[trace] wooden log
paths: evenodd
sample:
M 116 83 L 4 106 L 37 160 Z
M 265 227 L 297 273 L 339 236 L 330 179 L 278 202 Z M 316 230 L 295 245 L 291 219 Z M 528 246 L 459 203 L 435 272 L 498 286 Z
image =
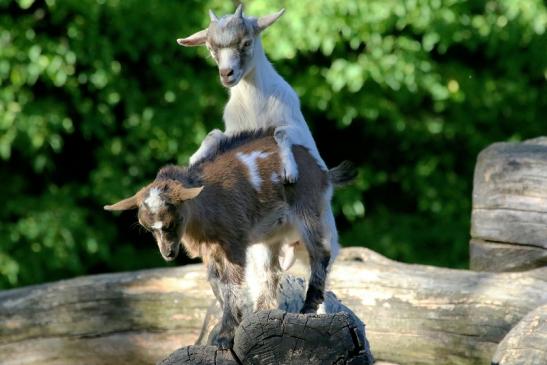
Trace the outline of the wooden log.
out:
M 326 365 L 333 364 L 372 365 L 374 361 L 365 343 L 360 340 L 358 334 L 359 330 L 354 318 L 346 313 L 308 315 L 289 313 L 277 310 L 257 312 L 245 318 L 236 331 L 233 351 L 226 351 L 218 350 L 212 346 L 189 346 L 176 351 L 160 363 L 160 365 L 207 364 L 261 364 L 265 365 L 276 364 L 293 364 Z
M 547 305 L 543 305 L 525 316 L 505 337 L 499 345 L 492 361 L 492 365 L 543 365 L 547 364 Z
M 537 247 L 517 244 L 497 243 L 476 239 L 471 239 L 470 246 L 471 269 L 477 271 L 505 272 L 529 270 L 538 267 L 542 267 L 547 265 L 547 250 Z
M 178 348 L 194 343 L 199 335 L 204 317 L 213 297 L 202 265 L 190 265 L 185 267 L 91 276 L 47 284 L 0 292 L 0 357 L 2 365 L 35 364 L 151 364 L 163 359 Z M 394 262 L 366 249 L 343 249 L 330 275 L 329 288 L 367 324 L 367 335 L 373 354 L 378 360 L 404 364 L 484 364 L 490 362 L 498 344 L 515 324 L 530 311 L 547 302 L 547 267 L 516 273 L 493 273 L 446 269 Z M 297 272 L 303 268 L 296 264 Z
M 473 270 L 498 271 L 519 271 L 547 265 L 547 137 L 542 137 L 519 143 L 496 143 L 483 150 L 478 156 L 474 179 L 470 251 L 470 265 Z
M 279 309 L 284 312 L 293 313 L 298 313 L 303 306 L 307 287 L 306 282 L 301 278 L 286 274 L 280 279 L 279 292 Z M 369 352 L 369 345 L 366 336 L 364 325 L 351 309 L 344 305 L 336 296 L 332 291 L 326 291 L 324 302 L 320 308 L 319 312 L 326 314 L 335 314 L 344 313 L 349 316 L 355 328 L 358 339 L 363 345 L 365 351 Z M 201 332 L 195 345 L 212 345 L 215 339 L 218 334 L 222 312 L 218 303 L 215 299 L 211 304 L 207 311 Z
M 177 350 L 171 354 L 165 359 L 158 363 L 158 365 L 181 365 L 185 364 L 190 365 L 237 365 L 242 364 L 234 358 L 232 350 L 219 350 L 216 346 L 206 345 L 192 345 Z

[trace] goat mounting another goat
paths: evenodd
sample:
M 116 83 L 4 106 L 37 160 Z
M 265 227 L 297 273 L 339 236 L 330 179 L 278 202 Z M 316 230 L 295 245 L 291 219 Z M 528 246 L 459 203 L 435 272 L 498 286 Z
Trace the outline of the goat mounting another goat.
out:
M 177 39 L 179 45 L 190 46 L 206 45 L 218 66 L 221 83 L 230 89 L 230 98 L 224 109 L 225 132 L 216 129 L 209 133 L 198 150 L 190 157 L 190 165 L 207 156 L 223 138 L 244 131 L 249 131 L 258 129 L 275 128 L 274 139 L 278 143 L 282 165 L 282 179 L 291 183 L 298 179 L 298 167 L 292 152 L 292 145 L 301 145 L 309 151 L 322 170 L 327 171 L 327 167 L 320 155 L 301 110 L 298 96 L 289 84 L 277 73 L 265 55 L 259 35 L 285 13 L 283 9 L 276 13 L 258 18 L 244 16 L 242 3 L 233 14 L 219 18 L 210 10 L 210 25 L 205 29 L 197 32 L 189 37 Z
M 124 210 L 138 208 L 139 223 L 153 234 L 164 259 L 170 261 L 176 257 L 182 244 L 191 257 L 201 257 L 208 269 L 208 278 L 215 294 L 223 308 L 221 327 L 216 343 L 221 349 L 232 346 L 235 328 L 248 310 L 245 303 L 253 303 L 253 310 L 277 308 L 277 288 L 280 269 L 278 257 L 281 246 L 289 240 L 303 242 L 308 252 L 311 272 L 302 313 L 315 312 L 323 300 L 325 283 L 332 247 L 337 247 L 337 235 L 330 204 L 333 186 L 347 182 L 355 176 L 355 170 L 346 163 L 327 172 L 320 169 L 307 149 L 293 145 L 293 153 L 301 174 L 295 184 L 285 185 L 281 178 L 281 153 L 271 130 L 236 135 L 222 141 L 208 158 L 188 167 L 166 166 L 159 171 L 155 180 L 130 197 L 110 206 L 105 206 L 105 210 Z

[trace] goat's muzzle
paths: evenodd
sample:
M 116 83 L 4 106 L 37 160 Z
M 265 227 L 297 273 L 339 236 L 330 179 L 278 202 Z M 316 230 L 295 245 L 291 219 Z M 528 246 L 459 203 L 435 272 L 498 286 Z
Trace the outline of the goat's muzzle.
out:
M 231 68 L 226 68 L 222 69 L 219 69 L 219 73 L 221 82 L 225 87 L 230 87 L 235 86 L 239 80 L 238 79 L 235 74 L 234 70 Z
M 168 245 L 163 249 L 160 250 L 161 253 L 164 260 L 168 261 L 172 261 L 178 256 L 180 245 L 176 244 L 172 245 Z

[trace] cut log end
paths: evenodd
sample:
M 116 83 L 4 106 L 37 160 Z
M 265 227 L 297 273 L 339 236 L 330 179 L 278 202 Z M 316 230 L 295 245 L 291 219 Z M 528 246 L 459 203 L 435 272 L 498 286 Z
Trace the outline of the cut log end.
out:
M 201 364 L 237 364 L 242 363 L 265 364 L 281 363 L 286 364 L 334 364 L 371 365 L 374 361 L 364 334 L 360 332 L 360 327 L 353 317 L 343 312 L 332 314 L 308 315 L 289 313 L 277 310 L 259 312 L 249 316 L 241 323 L 236 332 L 233 351 L 221 351 L 212 346 L 193 346 L 185 347 L 176 351 L 159 364 L 164 365 Z
M 547 176 L 545 172 L 547 168 L 547 136 L 519 143 L 496 143 L 488 147 L 479 154 L 475 170 L 473 188 L 473 202 L 471 222 L 471 233 L 472 239 L 470 244 L 471 268 L 475 270 L 499 272 L 504 271 L 517 271 L 547 266 Z

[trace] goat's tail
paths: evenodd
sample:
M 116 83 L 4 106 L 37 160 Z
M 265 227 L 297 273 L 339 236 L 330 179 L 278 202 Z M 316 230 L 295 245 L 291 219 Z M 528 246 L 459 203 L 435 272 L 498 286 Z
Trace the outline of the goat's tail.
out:
M 355 166 L 352 162 L 348 161 L 343 161 L 342 163 L 328 171 L 328 176 L 330 181 L 336 186 L 342 186 L 347 184 L 353 181 L 357 175 L 357 170 Z

